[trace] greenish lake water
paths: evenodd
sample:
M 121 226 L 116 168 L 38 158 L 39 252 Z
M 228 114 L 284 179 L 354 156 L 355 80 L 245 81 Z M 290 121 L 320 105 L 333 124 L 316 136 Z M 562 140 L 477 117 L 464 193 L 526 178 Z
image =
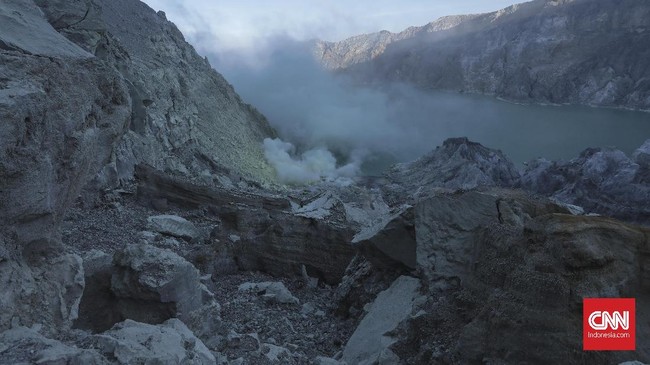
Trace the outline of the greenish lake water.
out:
M 391 117 L 394 122 L 399 124 L 406 130 L 414 130 L 418 133 L 408 133 L 410 140 L 399 155 L 380 155 L 368 161 L 364 166 L 365 172 L 375 174 L 394 162 L 412 160 L 441 144 L 446 138 L 465 136 L 488 147 L 502 150 L 518 165 L 535 158 L 542 157 L 553 160 L 572 159 L 588 147 L 614 147 L 630 155 L 646 140 L 650 138 L 650 113 L 618 109 L 577 106 L 525 105 L 512 103 L 485 96 L 439 92 L 433 92 L 408 102 L 401 107 L 391 108 L 396 112 Z

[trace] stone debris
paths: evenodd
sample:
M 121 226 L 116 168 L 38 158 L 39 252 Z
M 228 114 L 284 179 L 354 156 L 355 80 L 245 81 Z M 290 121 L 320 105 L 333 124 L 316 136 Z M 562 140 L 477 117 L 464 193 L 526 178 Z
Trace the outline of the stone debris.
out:
M 216 358 L 200 340 L 178 319 L 170 319 L 159 325 L 153 325 L 127 320 L 117 324 L 110 330 L 98 335 L 94 336 L 93 340 L 99 351 L 108 358 L 115 358 L 119 364 L 149 363 L 164 364 L 178 364 L 211 365 L 216 363 Z
M 200 233 L 194 224 L 181 217 L 173 215 L 159 215 L 147 218 L 148 228 L 152 231 L 184 239 L 190 241 L 197 239 L 199 237 Z
M 239 286 L 238 291 L 249 291 L 261 296 L 266 301 L 284 304 L 298 304 L 299 300 L 291 294 L 291 292 L 286 288 L 282 282 L 264 282 L 260 283 L 244 283 Z
M 73 365 L 96 364 L 108 364 L 108 361 L 95 350 L 81 349 L 74 346 L 67 345 L 59 341 L 44 337 L 35 329 L 24 327 L 16 327 L 0 333 L 0 362 L 4 364 L 68 364 Z
M 391 337 L 388 333 L 396 329 L 400 323 L 409 317 L 413 308 L 413 302 L 417 296 L 420 285 L 420 281 L 416 278 L 402 276 L 397 279 L 388 289 L 380 293 L 370 306 L 367 313 L 347 343 L 343 352 L 343 360 L 351 364 L 399 363 L 399 358 L 390 350 L 390 346 L 398 340 Z

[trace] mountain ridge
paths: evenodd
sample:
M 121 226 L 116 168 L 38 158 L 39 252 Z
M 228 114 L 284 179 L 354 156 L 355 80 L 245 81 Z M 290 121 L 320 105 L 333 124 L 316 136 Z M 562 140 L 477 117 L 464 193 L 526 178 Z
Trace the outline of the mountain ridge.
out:
M 555 104 L 582 104 L 596 106 L 621 107 L 639 110 L 650 110 L 650 70 L 640 61 L 650 56 L 650 43 L 647 36 L 650 31 L 650 7 L 646 2 L 635 0 L 593 2 L 584 0 L 556 1 L 537 0 L 519 4 L 494 12 L 463 17 L 442 18 L 423 27 L 408 28 L 400 33 L 378 33 L 355 37 L 337 43 L 317 42 L 314 47 L 315 58 L 326 68 L 352 77 L 359 83 L 380 85 L 391 82 L 408 82 L 424 89 L 437 89 L 493 95 L 510 101 Z M 381 38 L 375 46 L 370 40 L 374 38 Z M 447 23 L 448 27 L 434 28 Z

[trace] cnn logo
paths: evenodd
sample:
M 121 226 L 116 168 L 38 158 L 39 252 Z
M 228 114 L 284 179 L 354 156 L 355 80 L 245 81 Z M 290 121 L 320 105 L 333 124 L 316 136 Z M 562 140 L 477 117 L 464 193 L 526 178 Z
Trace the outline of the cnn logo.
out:
M 635 328 L 635 298 L 585 298 L 583 301 L 583 349 L 600 351 L 605 350 L 632 351 L 636 349 Z
M 630 325 L 630 320 L 629 322 L 630 315 L 630 311 L 622 311 L 624 312 L 615 311 L 611 313 L 606 311 L 594 311 L 589 315 L 588 320 L 589 325 L 595 330 L 605 330 L 609 329 L 614 330 L 618 330 L 620 326 L 624 330 L 628 330 Z

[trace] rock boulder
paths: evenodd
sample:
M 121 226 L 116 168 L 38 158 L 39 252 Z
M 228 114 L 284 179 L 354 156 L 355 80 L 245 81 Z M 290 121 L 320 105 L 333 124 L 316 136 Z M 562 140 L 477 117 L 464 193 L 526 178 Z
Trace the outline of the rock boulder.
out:
M 159 325 L 152 325 L 129 320 L 116 324 L 112 329 L 94 337 L 93 341 L 99 352 L 103 354 L 108 358 L 116 359 L 119 364 L 159 364 L 170 365 L 177 364 L 210 365 L 217 364 L 214 356 L 200 340 L 178 319 L 170 319 Z
M 116 252 L 113 261 L 114 270 L 111 279 L 111 290 L 116 298 L 116 304 L 123 317 L 147 323 L 159 323 L 171 317 L 177 316 L 183 318 L 204 305 L 212 303 L 214 295 L 201 283 L 199 271 L 190 263 L 171 251 L 143 244 L 127 246 L 124 250 Z
M 148 227 L 152 232 L 153 231 L 191 241 L 197 239 L 201 235 L 199 231 L 193 223 L 181 217 L 173 215 L 160 215 L 156 216 L 147 217 Z

